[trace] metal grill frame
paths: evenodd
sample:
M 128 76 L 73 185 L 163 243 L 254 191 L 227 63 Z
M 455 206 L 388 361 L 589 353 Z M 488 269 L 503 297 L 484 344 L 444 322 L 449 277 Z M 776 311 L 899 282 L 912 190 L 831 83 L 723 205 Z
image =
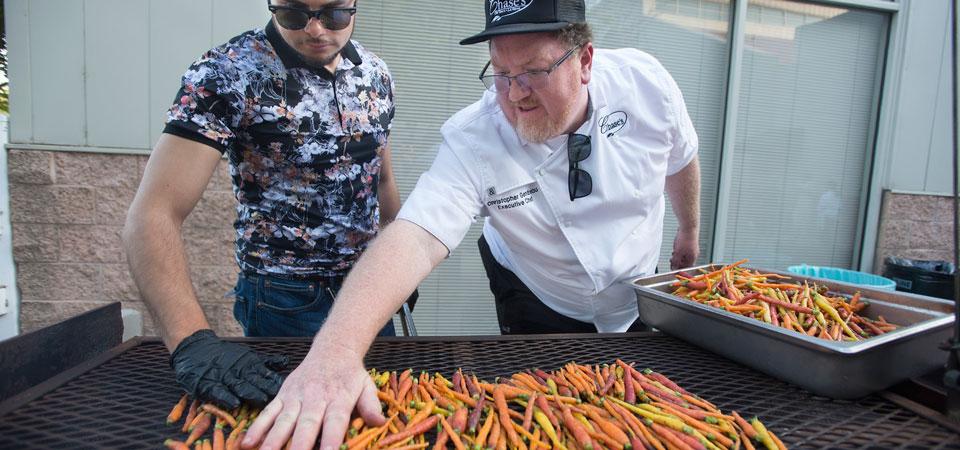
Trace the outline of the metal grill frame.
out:
M 388 371 L 411 368 L 450 375 L 457 366 L 489 380 L 527 368 L 553 369 L 571 360 L 586 364 L 611 363 L 617 358 L 662 372 L 682 386 L 715 404 L 726 413 L 734 409 L 746 416 L 758 416 L 791 448 L 837 448 L 960 449 L 960 433 L 892 402 L 897 397 L 886 393 L 849 401 L 832 400 L 812 394 L 661 333 L 632 333 L 602 335 L 484 336 L 379 338 L 365 358 L 366 366 Z M 136 338 L 0 404 L 0 448 L 157 448 L 166 437 L 181 436 L 174 426 L 166 427 L 164 417 L 181 394 L 169 367 L 167 350 L 158 338 Z M 308 351 L 311 339 L 272 338 L 232 339 L 265 353 L 281 352 L 290 355 L 294 367 Z

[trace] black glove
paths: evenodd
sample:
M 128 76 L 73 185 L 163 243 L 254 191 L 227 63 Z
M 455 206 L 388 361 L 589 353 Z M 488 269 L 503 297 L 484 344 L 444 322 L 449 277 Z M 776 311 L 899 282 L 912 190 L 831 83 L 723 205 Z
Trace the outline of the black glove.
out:
M 250 402 L 257 406 L 263 406 L 278 393 L 283 380 L 274 370 L 281 370 L 288 362 L 288 357 L 280 355 L 270 355 L 260 356 L 248 347 L 219 339 L 212 330 L 204 329 L 196 332 L 182 341 L 171 354 L 170 364 L 176 374 L 176 380 L 192 397 L 211 402 L 230 410 L 241 405 L 241 401 Z

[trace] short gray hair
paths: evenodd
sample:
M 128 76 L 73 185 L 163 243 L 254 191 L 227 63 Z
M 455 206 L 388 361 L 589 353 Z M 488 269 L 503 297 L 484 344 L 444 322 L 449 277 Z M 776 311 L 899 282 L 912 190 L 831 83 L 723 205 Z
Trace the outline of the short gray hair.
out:
M 557 38 L 568 47 L 582 46 L 589 42 L 593 42 L 593 35 L 592 30 L 589 24 L 585 22 L 579 22 L 577 23 L 572 23 L 561 29 L 555 32 Z

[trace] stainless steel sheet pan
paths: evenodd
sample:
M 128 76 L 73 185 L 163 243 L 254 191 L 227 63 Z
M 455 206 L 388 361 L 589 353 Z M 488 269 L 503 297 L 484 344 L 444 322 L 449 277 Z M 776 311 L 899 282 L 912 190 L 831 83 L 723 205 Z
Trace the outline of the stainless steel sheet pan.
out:
M 953 311 L 954 304 L 950 301 L 900 292 L 871 289 L 849 284 L 760 268 L 746 267 L 766 273 L 777 273 L 791 277 L 792 281 L 801 282 L 805 280 L 828 286 L 831 292 L 849 296 L 860 290 L 861 298 L 871 304 L 861 314 L 871 318 L 883 315 L 885 319 L 902 327 L 886 334 L 856 342 L 835 342 L 808 336 L 763 322 L 670 294 L 677 271 L 633 279 L 628 282 L 635 288 L 641 320 L 647 324 L 690 343 L 823 396 L 840 399 L 859 398 L 909 378 L 932 371 L 946 361 L 946 353 L 938 345 L 948 339 L 954 318 Z M 722 268 L 721 263 L 698 267 L 710 271 Z

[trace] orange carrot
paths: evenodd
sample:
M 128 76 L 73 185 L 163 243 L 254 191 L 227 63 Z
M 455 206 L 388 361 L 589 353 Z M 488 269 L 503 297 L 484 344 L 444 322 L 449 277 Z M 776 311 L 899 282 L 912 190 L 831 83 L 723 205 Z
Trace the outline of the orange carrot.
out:
M 203 411 L 205 411 L 218 417 L 224 420 L 232 429 L 236 427 L 237 423 L 234 417 L 225 411 L 219 408 L 214 405 L 208 403 L 202 406 Z
M 680 411 L 679 408 L 675 408 L 670 405 L 664 404 L 660 404 L 659 407 L 683 420 L 688 425 L 704 433 L 704 435 L 714 434 L 716 438 L 716 441 L 727 447 L 733 446 L 733 441 L 709 426 L 704 422 L 696 419 Z
M 746 433 L 744 430 L 741 430 L 739 434 L 741 438 L 741 440 L 740 440 L 744 445 L 744 449 L 747 450 L 756 450 L 751 441 L 751 439 Z
M 503 384 L 498 384 L 494 385 L 481 382 L 481 387 L 487 392 L 491 394 L 497 389 L 500 389 L 505 399 L 511 399 L 519 397 L 521 398 L 525 398 L 529 397 L 530 393 L 528 390 L 522 389 L 516 387 Z
M 398 392 L 399 390 L 399 383 L 397 378 L 397 374 L 395 371 L 391 371 L 388 380 L 390 389 L 394 394 Z
M 229 450 L 239 448 L 239 442 L 238 438 L 244 430 L 249 419 L 243 418 L 245 419 L 241 419 L 236 428 L 235 427 L 227 437 L 225 444 L 226 449 Z
M 420 386 L 424 387 L 429 394 L 429 396 L 435 399 L 438 406 L 442 408 L 449 409 L 455 409 L 456 405 L 448 398 L 440 394 L 434 387 L 432 383 L 426 382 L 428 383 L 421 383 Z
M 533 400 L 538 408 L 545 414 L 555 428 L 559 428 L 559 421 L 553 411 L 553 408 L 550 407 L 547 402 L 547 398 L 543 396 L 537 396 Z
M 495 446 L 495 450 L 507 450 L 507 438 L 505 433 L 501 432 L 498 436 Z M 499 428 L 503 429 L 504 427 L 501 423 Z
M 399 390 L 397 394 L 396 398 L 398 402 L 403 402 L 408 392 L 412 386 L 412 380 L 408 375 L 399 386 Z
M 600 396 L 605 395 L 613 387 L 616 380 L 616 370 L 611 370 L 607 367 L 605 369 L 608 373 L 604 384 L 599 393 Z
M 378 391 L 377 394 L 378 399 L 385 402 L 390 406 L 394 408 L 398 411 L 404 411 L 403 406 L 398 403 L 398 401 L 389 394 L 382 391 Z
M 589 435 L 593 438 L 593 442 L 600 442 L 599 448 L 608 448 L 616 450 L 624 450 L 624 446 L 611 437 L 603 433 L 595 428 L 594 432 L 588 430 Z
M 443 429 L 448 435 L 450 440 L 454 445 L 457 450 L 466 450 L 458 433 L 443 416 L 439 416 L 439 420 Z
M 400 442 L 416 435 L 424 433 L 437 425 L 440 415 L 433 415 L 419 423 L 409 426 L 401 432 L 390 435 L 379 441 L 378 445 L 381 447 L 385 447 L 394 442 Z
M 450 424 L 458 434 L 466 430 L 467 419 L 468 415 L 468 409 L 464 407 L 456 410 L 453 415 L 449 422 Z
M 390 447 L 390 450 L 418 450 L 423 449 L 429 446 L 430 443 L 424 442 L 422 443 L 413 444 L 398 446 Z
M 701 450 L 696 447 L 692 447 L 688 442 L 681 437 L 682 433 L 679 433 L 672 429 L 654 422 L 650 426 L 657 434 L 671 445 L 680 450 Z M 698 447 L 703 448 L 702 443 Z
M 166 420 L 166 424 L 170 425 L 176 422 L 181 418 L 183 413 L 185 410 L 188 403 L 188 398 L 187 394 L 183 394 L 179 401 L 176 404 L 170 412 Z
M 497 410 L 499 415 L 500 421 L 505 431 L 511 447 L 514 448 L 519 447 L 519 438 L 515 430 L 509 424 L 513 422 L 509 414 L 509 410 L 506 403 L 505 394 L 505 386 L 501 385 L 497 385 L 493 390 L 493 396 Z
M 184 433 L 190 431 L 189 428 L 193 421 L 196 417 L 199 404 L 199 400 L 194 399 L 188 411 L 187 416 L 181 429 L 181 432 Z
M 497 448 L 499 443 L 502 438 L 501 430 L 502 428 L 499 423 L 498 415 L 494 414 L 491 410 L 491 414 L 493 414 L 493 424 L 489 434 L 489 438 L 487 442 L 487 448 Z
M 185 444 L 184 442 L 178 441 L 171 439 L 166 439 L 164 442 L 164 446 L 171 450 L 190 450 L 189 445 Z
M 223 425 L 218 423 L 215 427 L 214 431 L 213 440 L 213 450 L 225 450 L 225 441 L 223 429 Z
M 593 448 L 592 442 L 585 426 L 573 417 L 569 407 L 561 404 L 561 413 L 564 425 L 573 435 L 578 444 L 586 450 L 592 450 Z
M 448 387 L 444 385 L 439 385 L 438 388 L 445 394 L 456 399 L 457 400 L 470 406 L 471 407 L 475 407 L 477 401 L 468 395 L 463 393 L 459 393 L 454 391 Z
M 800 313 L 807 314 L 813 314 L 813 310 L 810 308 L 800 306 L 772 298 L 765 295 L 760 295 L 756 298 L 770 304 L 780 306 L 784 308 L 793 310 Z M 771 313 L 775 312 L 775 308 L 771 308 Z
M 492 411 L 488 413 L 484 423 L 476 434 L 475 447 L 482 447 L 485 442 L 486 438 L 490 432 L 492 427 L 493 427 L 495 414 Z
M 660 440 L 641 422 L 636 417 L 631 415 L 641 432 L 648 442 L 653 446 L 655 450 L 666 450 Z
M 430 416 L 436 404 L 432 398 L 427 400 L 427 401 L 423 408 L 414 415 L 407 423 L 407 427 L 412 426 L 424 420 Z
M 536 396 L 537 398 L 537 393 L 534 393 L 527 403 L 523 418 L 523 421 L 521 426 L 525 431 L 529 431 L 530 427 L 532 423 L 533 412 Z
M 680 397 L 686 401 L 705 410 L 710 412 L 719 413 L 719 409 L 715 405 L 697 396 L 690 394 L 684 394 Z
M 518 385 L 518 387 L 526 389 L 533 391 L 540 391 L 547 392 L 546 388 L 535 381 L 529 378 L 525 377 L 523 373 L 514 373 L 511 378 L 512 382 Z
M 772 432 L 768 430 L 767 433 L 776 446 L 777 446 L 778 450 L 786 450 L 786 448 L 782 441 Z
M 374 438 L 383 431 L 388 429 L 389 426 L 397 416 L 397 413 L 390 416 L 385 424 L 374 428 L 369 428 L 349 439 L 341 445 L 341 448 L 363 448 Z
M 602 417 L 593 409 L 588 409 L 587 414 L 599 427 L 604 433 L 612 438 L 623 447 L 629 445 L 629 439 L 628 437 L 619 426 L 608 420 Z
M 746 433 L 749 438 L 756 438 L 757 434 L 755 430 L 752 425 L 751 425 L 735 411 L 732 411 L 731 414 L 739 427 Z
M 211 416 L 207 413 L 201 412 L 194 421 L 195 423 L 192 427 L 188 438 L 185 443 L 186 445 L 190 445 L 197 441 L 211 425 Z
M 624 399 L 627 403 L 632 404 L 636 403 L 636 389 L 635 389 L 633 377 L 631 372 L 632 368 L 628 369 L 624 369 L 624 384 L 625 390 L 624 395 Z

